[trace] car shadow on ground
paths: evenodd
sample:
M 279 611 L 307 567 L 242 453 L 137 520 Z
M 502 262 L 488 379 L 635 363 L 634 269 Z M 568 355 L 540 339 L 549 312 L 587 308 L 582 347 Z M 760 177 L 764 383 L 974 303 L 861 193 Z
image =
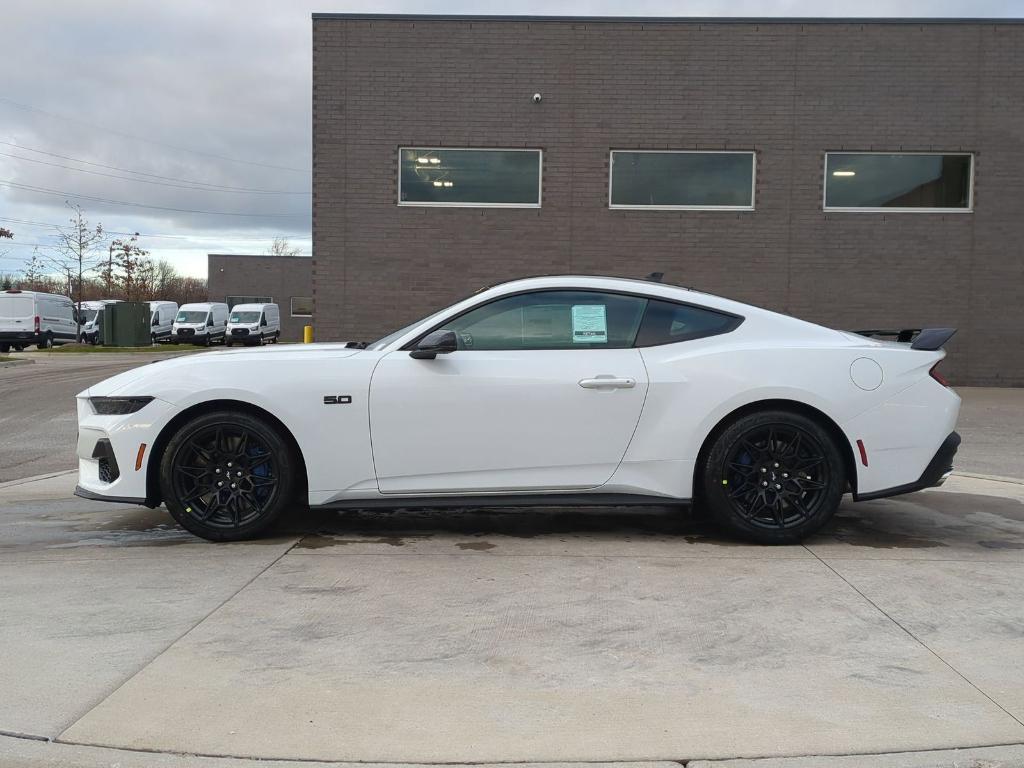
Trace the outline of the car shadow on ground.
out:
M 357 543 L 377 543 L 398 546 L 427 538 L 458 536 L 481 540 L 479 548 L 465 543 L 464 549 L 488 549 L 486 537 L 508 537 L 524 539 L 582 537 L 609 541 L 670 540 L 735 547 L 744 543 L 721 531 L 700 507 L 664 507 L 565 508 L 556 507 L 400 510 L 296 511 L 274 530 L 272 535 L 300 535 L 297 547 L 311 549 Z M 858 503 L 847 497 L 836 516 L 805 543 L 815 545 L 826 544 L 869 549 L 925 549 L 1024 550 L 1024 504 L 1013 499 L 985 495 L 943 492 L 911 494 L 903 497 Z
M 600 541 L 603 545 L 667 542 L 735 547 L 745 544 L 719 530 L 699 507 L 649 506 L 576 508 L 556 507 L 330 511 L 294 508 L 256 544 L 269 544 L 297 536 L 296 548 L 307 550 L 356 544 L 377 544 L 397 547 L 434 540 L 454 540 L 458 549 L 488 551 L 499 538 L 557 541 Z M 896 498 L 855 504 L 847 497 L 837 515 L 820 531 L 805 542 L 808 546 L 850 551 L 928 549 L 941 556 L 967 548 L 979 554 L 1000 552 L 1004 558 L 1024 548 L 1024 503 L 1013 498 L 957 492 L 923 492 Z M 55 503 L 16 505 L 9 510 L 0 551 L 39 546 L 47 548 L 172 546 L 205 543 L 177 526 L 165 508 L 115 507 L 69 499 Z

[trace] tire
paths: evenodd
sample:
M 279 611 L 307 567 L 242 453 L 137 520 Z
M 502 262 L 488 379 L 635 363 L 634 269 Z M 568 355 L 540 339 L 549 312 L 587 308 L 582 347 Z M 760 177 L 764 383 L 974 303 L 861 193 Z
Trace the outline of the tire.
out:
M 256 537 L 276 520 L 292 503 L 299 465 L 288 444 L 278 431 L 259 418 L 237 411 L 218 411 L 198 416 L 182 426 L 170 440 L 160 461 L 159 480 L 164 502 L 174 519 L 191 533 L 211 541 L 237 541 Z M 237 474 L 227 480 L 228 472 Z M 238 487 L 233 489 L 229 487 L 233 481 Z
M 210 347 L 211 345 L 211 337 L 208 335 L 206 335 L 201 343 L 202 346 L 206 347 Z
M 712 517 L 720 526 L 744 539 L 761 544 L 790 544 L 798 542 L 821 528 L 837 510 L 846 488 L 846 472 L 842 455 L 829 433 L 815 421 L 803 415 L 785 411 L 773 410 L 750 414 L 734 421 L 715 438 L 701 472 L 702 493 Z
M 14 345 L 13 344 L 13 349 L 18 352 L 24 351 L 26 345 L 18 344 Z
M 10 345 L 5 343 L 4 344 L 0 344 L 0 354 L 5 354 L 9 352 L 10 350 Z
M 225 341 L 225 346 L 227 347 L 231 347 L 233 346 L 233 342 L 231 341 Z
M 271 338 L 271 343 L 273 344 L 277 344 L 279 338 L 280 332 L 275 332 L 273 336 Z
M 156 345 L 157 341 L 157 339 L 156 335 L 151 333 L 151 345 Z
M 53 337 L 51 332 L 47 332 L 39 343 L 37 343 L 37 350 L 47 350 L 53 348 Z

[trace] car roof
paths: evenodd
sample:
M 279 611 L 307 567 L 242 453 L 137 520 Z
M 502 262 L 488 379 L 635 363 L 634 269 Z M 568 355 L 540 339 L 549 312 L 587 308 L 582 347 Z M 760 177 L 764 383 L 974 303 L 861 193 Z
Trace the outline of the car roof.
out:
M 683 286 L 646 279 L 593 275 L 550 275 L 513 279 L 478 291 L 474 298 L 486 295 L 497 296 L 529 290 L 559 288 L 580 288 L 641 294 L 646 296 L 702 305 L 711 308 L 742 315 L 761 314 L 778 314 L 771 311 Z

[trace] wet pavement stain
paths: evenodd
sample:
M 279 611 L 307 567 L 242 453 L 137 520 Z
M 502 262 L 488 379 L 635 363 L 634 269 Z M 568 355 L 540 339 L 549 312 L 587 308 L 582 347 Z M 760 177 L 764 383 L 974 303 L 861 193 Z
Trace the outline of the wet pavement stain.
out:
M 977 541 L 978 545 L 987 549 L 1010 550 L 1024 550 L 1024 542 L 1008 541 Z
M 836 516 L 829 526 L 822 531 L 823 535 L 849 545 L 877 549 L 913 549 L 947 547 L 947 543 L 877 527 L 870 521 L 860 517 L 850 515 Z
M 456 542 L 455 546 L 464 551 L 485 551 L 496 548 L 495 544 L 485 541 L 481 541 L 477 542 Z
M 382 536 L 375 538 L 343 538 L 330 534 L 318 535 L 304 536 L 295 546 L 296 549 L 322 549 L 337 546 L 345 546 L 355 544 L 380 544 L 395 547 L 401 547 L 407 545 L 406 537 L 400 536 Z M 420 539 L 429 538 L 429 534 L 411 537 Z

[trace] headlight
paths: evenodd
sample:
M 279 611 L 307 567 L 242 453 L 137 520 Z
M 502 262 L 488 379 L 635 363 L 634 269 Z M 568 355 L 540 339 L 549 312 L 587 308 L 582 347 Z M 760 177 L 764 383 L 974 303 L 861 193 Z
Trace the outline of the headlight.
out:
M 95 412 L 100 415 L 124 415 L 137 412 L 154 399 L 153 397 L 91 397 L 90 402 Z

